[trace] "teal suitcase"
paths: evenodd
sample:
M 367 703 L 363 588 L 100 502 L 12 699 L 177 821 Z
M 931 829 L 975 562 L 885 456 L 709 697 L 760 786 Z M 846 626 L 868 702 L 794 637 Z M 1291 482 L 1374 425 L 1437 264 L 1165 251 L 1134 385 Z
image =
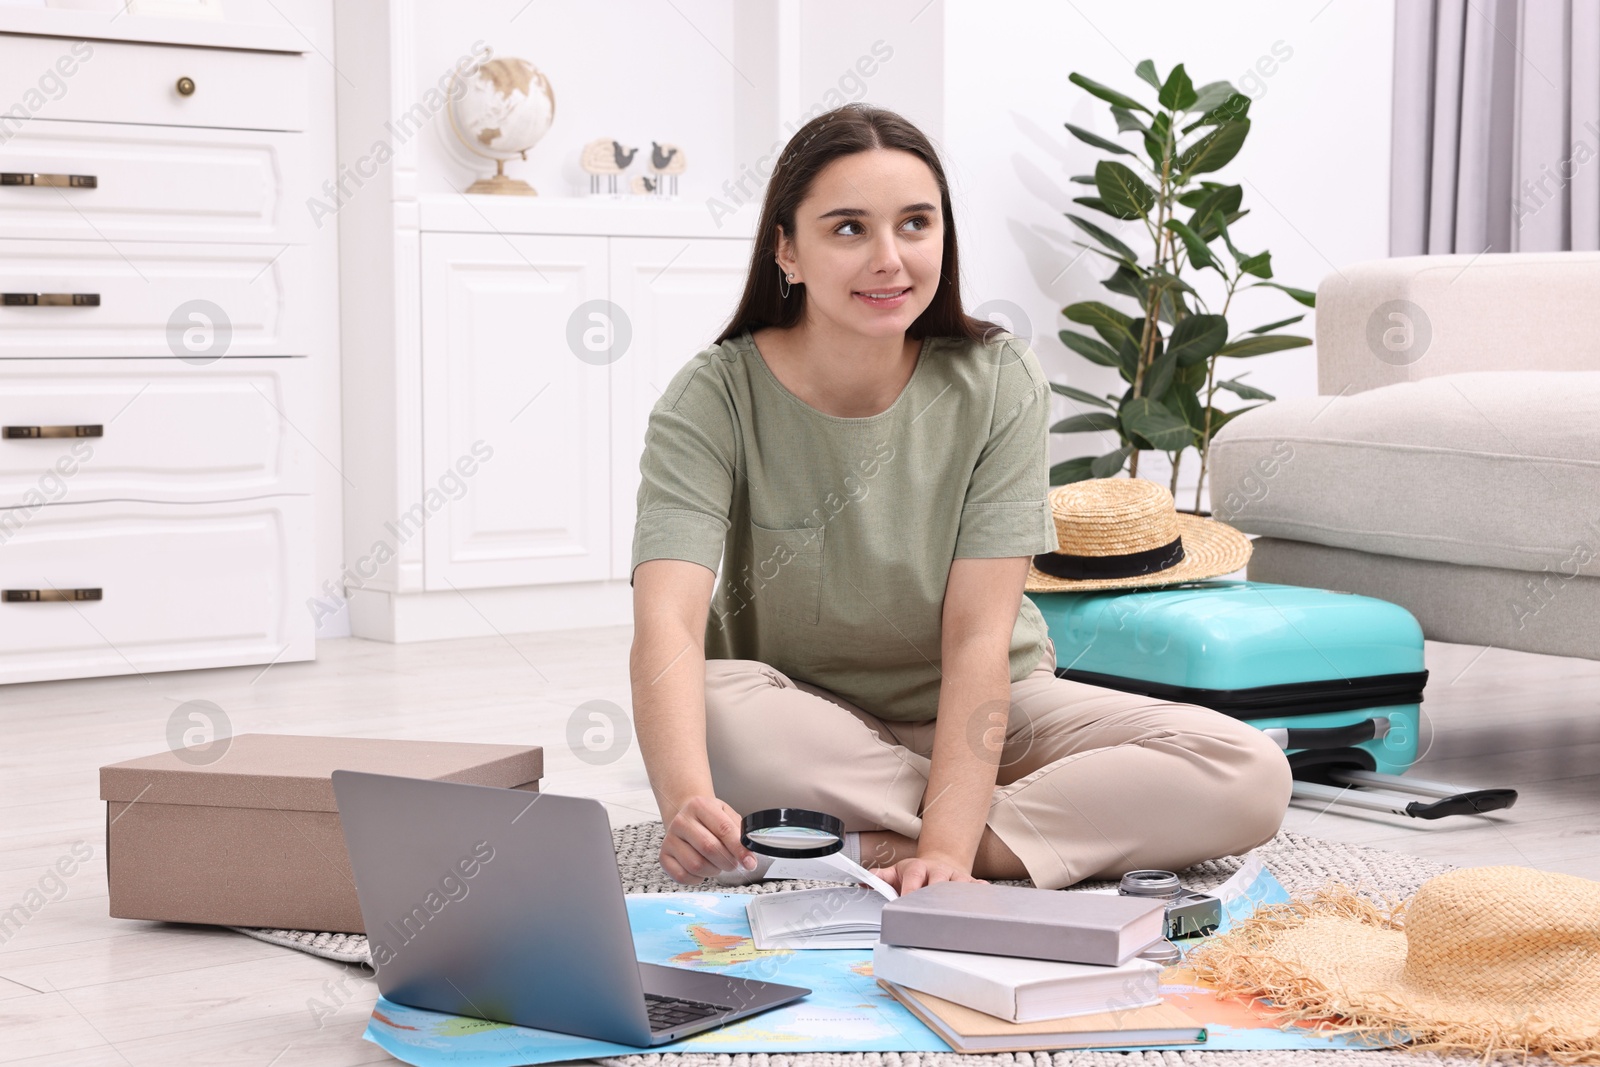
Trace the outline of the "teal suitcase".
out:
M 1284 749 L 1295 776 L 1295 796 L 1430 819 L 1509 808 L 1518 795 L 1512 789 L 1474 789 L 1402 776 L 1418 758 L 1421 705 L 1426 677 L 1422 628 L 1404 607 L 1374 598 L 1329 590 L 1259 582 L 1215 579 L 1162 587 L 1091 592 L 1025 593 L 1041 610 L 1057 652 L 1057 675 L 1091 684 L 1211 708 L 1262 729 Z

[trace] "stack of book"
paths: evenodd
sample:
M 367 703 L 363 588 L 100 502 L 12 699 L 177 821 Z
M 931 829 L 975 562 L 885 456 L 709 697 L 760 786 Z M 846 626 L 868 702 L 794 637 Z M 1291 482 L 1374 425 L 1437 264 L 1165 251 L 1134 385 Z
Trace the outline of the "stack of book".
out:
M 874 945 L 874 976 L 882 986 L 959 1052 L 1036 1051 L 1045 1049 L 1204 1044 L 1205 1028 L 1159 996 L 1161 964 L 1138 956 L 1163 938 L 1165 902 L 1148 898 L 947 881 L 927 886 L 882 905 L 878 943 Z

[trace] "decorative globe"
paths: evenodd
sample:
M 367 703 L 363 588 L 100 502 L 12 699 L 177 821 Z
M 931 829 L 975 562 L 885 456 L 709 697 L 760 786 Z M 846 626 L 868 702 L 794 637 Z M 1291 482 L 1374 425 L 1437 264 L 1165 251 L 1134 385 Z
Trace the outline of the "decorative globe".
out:
M 448 111 L 453 131 L 470 152 L 496 161 L 496 176 L 474 182 L 467 193 L 536 195 L 536 191 L 525 182 L 505 176 L 504 164 L 508 159 L 526 159 L 526 152 L 537 144 L 548 131 L 555 116 L 555 98 L 548 79 L 527 60 L 513 57 L 490 57 L 459 77 L 459 86 L 454 80 Z

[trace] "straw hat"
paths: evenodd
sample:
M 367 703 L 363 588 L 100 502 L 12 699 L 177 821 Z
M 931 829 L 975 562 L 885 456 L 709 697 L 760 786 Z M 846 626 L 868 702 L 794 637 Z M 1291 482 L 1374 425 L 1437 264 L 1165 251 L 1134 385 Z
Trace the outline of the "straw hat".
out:
M 1081 480 L 1051 489 L 1049 496 L 1060 549 L 1034 556 L 1025 586 L 1027 592 L 1087 591 L 1164 585 L 1236 572 L 1250 558 L 1252 547 L 1248 536 L 1222 522 L 1177 512 L 1170 491 L 1146 479 L 1117 477 Z
M 1488 866 L 1454 870 L 1425 881 L 1409 900 L 1378 907 L 1339 882 L 1328 884 L 1311 900 L 1266 906 L 1189 954 L 1197 975 L 1217 985 L 1217 995 L 1270 999 L 1285 1028 L 1298 1021 L 1338 1018 L 1319 1032 L 1351 1034 L 1385 1044 L 1409 1040 L 1408 1051 L 1483 1051 L 1485 1062 L 1498 1052 L 1543 1053 L 1560 1063 L 1600 1063 L 1600 881 L 1517 866 Z

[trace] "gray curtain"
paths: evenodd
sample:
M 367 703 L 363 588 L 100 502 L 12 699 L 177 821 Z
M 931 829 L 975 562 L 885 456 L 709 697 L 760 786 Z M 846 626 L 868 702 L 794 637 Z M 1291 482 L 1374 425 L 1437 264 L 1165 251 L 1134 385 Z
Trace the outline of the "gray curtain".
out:
M 1394 94 L 1391 172 L 1390 255 L 1527 251 L 1600 250 L 1600 0 L 1395 0 Z

